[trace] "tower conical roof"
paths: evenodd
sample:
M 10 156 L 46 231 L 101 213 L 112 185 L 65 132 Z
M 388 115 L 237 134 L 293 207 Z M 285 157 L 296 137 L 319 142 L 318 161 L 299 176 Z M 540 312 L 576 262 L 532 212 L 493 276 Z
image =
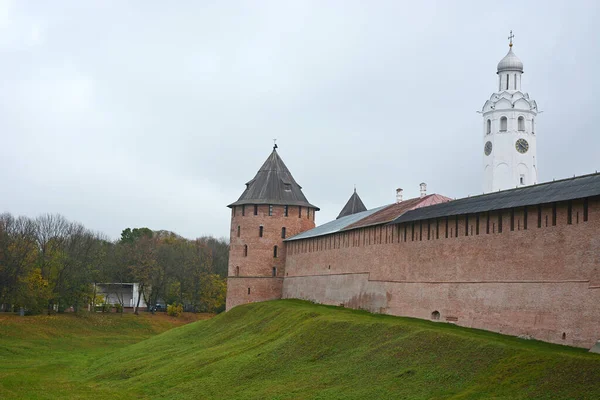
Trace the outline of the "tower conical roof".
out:
M 367 210 L 364 204 L 357 193 L 355 188 L 352 195 L 336 219 L 361 212 Z
M 238 200 L 227 207 L 246 204 L 259 204 L 290 205 L 310 207 L 319 210 L 319 208 L 309 203 L 302 192 L 302 188 L 295 180 L 274 147 L 273 151 L 261 167 L 253 179 L 246 183 L 246 188 Z

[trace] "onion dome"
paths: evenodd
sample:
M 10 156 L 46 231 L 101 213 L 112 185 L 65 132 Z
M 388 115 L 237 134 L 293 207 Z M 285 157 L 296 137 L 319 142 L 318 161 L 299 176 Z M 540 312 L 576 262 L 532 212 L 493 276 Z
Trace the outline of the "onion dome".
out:
M 505 57 L 498 63 L 497 68 L 497 72 L 500 73 L 504 71 L 518 71 L 523 73 L 523 64 L 521 60 L 513 53 L 512 48 L 512 44 L 509 51 Z

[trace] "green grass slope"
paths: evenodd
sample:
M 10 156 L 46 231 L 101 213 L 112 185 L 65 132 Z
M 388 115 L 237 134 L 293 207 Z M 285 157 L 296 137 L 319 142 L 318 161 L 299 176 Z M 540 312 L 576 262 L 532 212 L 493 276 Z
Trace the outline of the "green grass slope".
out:
M 183 326 L 111 353 L 97 360 L 85 372 L 87 381 L 99 390 L 105 389 L 138 397 L 185 399 L 448 399 L 600 399 L 600 356 L 578 349 L 531 341 L 439 323 L 371 314 L 365 312 L 314 305 L 303 301 L 283 300 L 241 306 L 212 319 Z
M 70 314 L 47 316 L 21 317 L 10 314 L 0 314 L 0 399 L 110 398 L 115 399 L 132 397 L 131 393 L 113 389 L 110 385 L 100 385 L 88 379 L 87 368 L 98 359 L 115 350 L 149 338 L 173 328 L 206 316 L 188 315 L 184 318 L 175 320 L 163 314 L 151 315 L 143 314 L 139 316 L 131 315 L 99 314 L 83 317 Z

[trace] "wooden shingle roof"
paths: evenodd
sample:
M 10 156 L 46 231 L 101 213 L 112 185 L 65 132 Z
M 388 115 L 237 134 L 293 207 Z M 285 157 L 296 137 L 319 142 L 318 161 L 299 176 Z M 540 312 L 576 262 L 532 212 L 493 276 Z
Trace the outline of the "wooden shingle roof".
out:
M 292 175 L 274 148 L 271 154 L 261 167 L 253 179 L 246 183 L 246 188 L 238 200 L 227 207 L 231 207 L 246 204 L 262 204 L 285 205 L 303 206 L 313 208 L 319 211 L 319 208 L 309 203 L 302 192 L 302 188 L 294 179 Z
M 357 193 L 355 188 L 354 191 L 350 198 L 339 214 L 336 219 L 337 219 L 364 211 L 368 210 L 367 209 Z

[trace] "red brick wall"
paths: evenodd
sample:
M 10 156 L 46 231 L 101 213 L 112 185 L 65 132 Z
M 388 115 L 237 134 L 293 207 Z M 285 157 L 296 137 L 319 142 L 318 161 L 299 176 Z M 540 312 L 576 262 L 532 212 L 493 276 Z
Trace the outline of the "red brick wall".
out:
M 273 276 L 273 268 L 276 268 L 276 277 L 283 277 L 285 273 L 286 254 L 282 234 L 282 228 L 286 227 L 286 238 L 290 237 L 314 227 L 314 208 L 307 214 L 307 208 L 303 207 L 300 215 L 298 206 L 288 206 L 288 214 L 286 218 L 284 205 L 272 205 L 272 215 L 269 215 L 269 205 L 258 205 L 257 215 L 254 215 L 254 205 L 246 205 L 242 211 L 242 206 L 238 206 L 232 209 L 232 216 L 230 234 L 230 252 L 228 274 L 227 310 L 238 304 L 250 301 L 259 301 L 276 298 L 277 290 L 281 298 L 281 281 L 276 279 L 263 279 Z M 241 284 L 241 277 L 247 278 L 254 277 L 261 277 L 251 282 L 260 282 L 254 293 L 251 285 L 251 297 L 247 297 L 247 285 L 243 291 L 241 286 L 250 284 L 251 280 L 247 279 Z M 274 246 L 278 246 L 278 255 L 274 258 Z M 263 237 L 259 236 L 260 225 L 263 227 Z M 244 254 L 244 245 L 248 246 L 247 255 Z
M 468 215 L 468 236 L 465 216 L 448 218 L 448 231 L 444 219 L 388 226 L 379 226 L 287 243 L 286 277 L 283 288 L 283 297 L 297 297 L 328 304 L 337 304 L 379 312 L 429 319 L 433 311 L 440 312 L 442 321 L 517 335 L 529 335 L 542 340 L 590 348 L 600 337 L 600 200 L 589 199 L 589 221 L 583 222 L 583 201 L 572 201 L 572 224 L 567 224 L 567 203 L 558 203 L 556 209 L 556 226 L 552 224 L 552 204 L 541 207 L 541 228 L 538 228 L 538 207 L 527 207 L 527 230 L 525 230 L 525 212 L 524 208 L 489 213 L 489 235 L 487 231 L 488 213 L 479 214 L 479 234 L 477 234 L 477 215 Z M 499 234 L 499 218 L 503 229 Z
M 280 299 L 282 294 L 282 288 L 283 278 L 255 277 L 228 277 L 226 308 L 228 310 L 238 305 L 253 302 Z M 250 293 L 247 292 L 250 288 Z

